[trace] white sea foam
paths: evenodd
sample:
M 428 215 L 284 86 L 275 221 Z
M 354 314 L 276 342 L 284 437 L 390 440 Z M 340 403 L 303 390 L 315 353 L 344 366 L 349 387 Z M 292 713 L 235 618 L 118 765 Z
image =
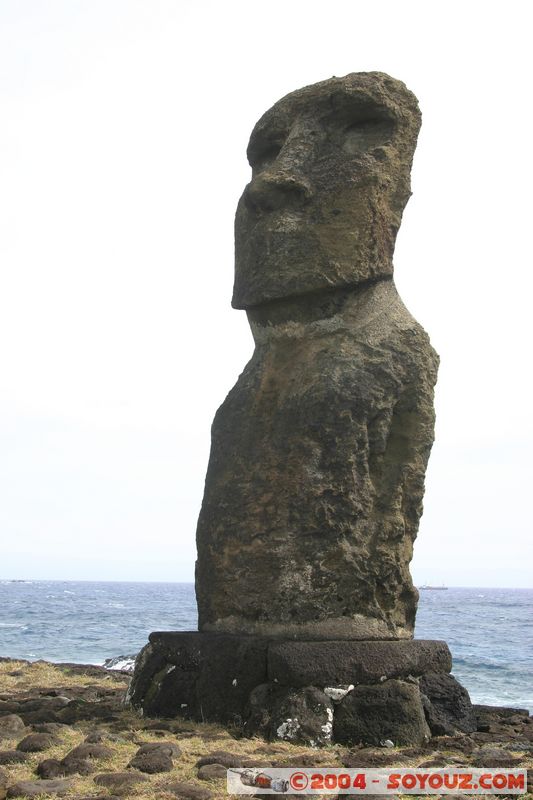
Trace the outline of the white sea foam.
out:
M 102 665 L 107 669 L 119 671 L 133 672 L 136 655 L 122 655 L 115 657 L 106 659 Z

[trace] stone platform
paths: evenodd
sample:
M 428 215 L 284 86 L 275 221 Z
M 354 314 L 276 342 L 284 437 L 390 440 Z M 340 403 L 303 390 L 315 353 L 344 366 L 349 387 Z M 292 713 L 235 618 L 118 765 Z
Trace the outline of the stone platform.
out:
M 473 731 L 476 726 L 473 709 L 467 692 L 451 675 L 451 654 L 445 642 L 429 640 L 359 641 L 314 641 L 284 640 L 248 635 L 196 632 L 154 632 L 138 657 L 126 702 L 147 716 L 186 717 L 200 721 L 220 722 L 241 728 L 247 736 L 259 735 L 271 740 L 278 738 L 320 746 L 333 740 L 349 744 L 379 744 L 390 739 L 395 745 L 420 744 L 431 736 Z

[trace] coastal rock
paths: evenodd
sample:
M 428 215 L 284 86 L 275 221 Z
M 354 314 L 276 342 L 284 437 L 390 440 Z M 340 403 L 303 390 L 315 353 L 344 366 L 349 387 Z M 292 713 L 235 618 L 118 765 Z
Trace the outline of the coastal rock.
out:
M 199 769 L 197 774 L 199 779 L 205 781 L 210 781 L 223 779 L 227 779 L 227 767 L 216 763 L 201 766 Z
M 309 744 L 313 746 L 321 746 L 330 743 L 333 726 L 333 705 L 331 700 L 322 690 L 312 686 L 300 689 L 281 687 L 274 684 L 264 684 L 259 686 L 251 693 L 249 703 L 249 713 L 245 728 L 246 736 L 262 735 L 272 741 L 277 739 L 294 743 Z
M 95 765 L 94 767 L 90 760 L 77 757 L 65 757 L 61 762 L 65 775 L 89 775 L 95 771 Z
M 59 716 L 60 712 L 65 710 L 70 701 L 67 697 L 44 697 L 40 696 L 21 701 L 18 712 L 26 724 L 30 725 L 46 723 L 56 723 L 61 721 Z
M 423 700 L 427 721 L 433 736 L 452 735 L 457 732 L 470 733 L 477 729 L 477 722 L 473 707 L 468 693 L 452 675 L 428 672 L 420 678 L 419 685 L 420 691 L 427 700 Z
M 49 723 L 44 723 L 36 724 L 32 726 L 34 732 L 54 734 L 61 734 L 70 727 L 62 723 L 51 722 Z
M 70 702 L 69 705 L 56 714 L 56 721 L 71 725 L 83 721 L 89 721 L 94 722 L 98 720 L 109 722 L 117 720 L 113 713 L 118 710 L 120 706 L 120 701 L 117 697 L 117 703 L 112 701 L 108 702 L 103 701 L 91 702 L 80 698 Z
M 381 684 L 357 686 L 340 704 L 335 712 L 334 727 L 335 740 L 342 743 L 351 744 L 382 745 L 388 738 L 396 745 L 420 744 L 430 739 L 430 732 L 425 720 L 421 697 L 417 685 L 392 679 Z
M 420 768 L 441 768 L 451 763 L 451 759 L 443 756 L 436 756 L 438 757 L 431 758 L 424 761 L 417 766 Z
M 8 765 L 12 764 L 23 763 L 28 760 L 29 757 L 28 754 L 21 752 L 17 750 L 7 750 L 5 751 L 0 751 L 0 765 Z
M 226 768 L 229 768 L 242 766 L 243 757 L 229 752 L 228 751 L 218 750 L 201 757 L 196 763 L 197 768 L 205 765 L 216 764 L 222 765 Z
M 4 695 L 0 702 L 0 718 L 8 715 L 15 714 L 20 710 L 20 703 L 16 701 L 5 699 L 10 695 Z
M 109 789 L 119 795 L 127 794 L 139 784 L 148 781 L 147 776 L 138 772 L 110 772 L 98 774 L 94 778 L 94 782 L 98 785 Z
M 94 744 L 103 742 L 105 738 L 105 733 L 101 731 L 97 730 L 87 735 L 84 741 L 87 743 Z
M 36 771 L 40 778 L 49 779 L 64 776 L 77 775 L 89 775 L 94 771 L 94 767 L 86 759 L 66 757 L 61 760 L 53 758 L 46 759 L 38 764 Z
M 0 800 L 4 800 L 6 796 L 9 779 L 7 775 L 4 771 L 0 769 Z
M 21 781 L 9 787 L 7 794 L 7 798 L 23 796 L 32 798 L 41 796 L 47 794 L 51 794 L 59 796 L 64 796 L 69 793 L 73 785 L 73 781 L 69 779 L 52 779 L 54 780 Z
M 425 472 L 434 434 L 433 392 L 439 362 L 427 336 L 402 303 L 392 280 L 394 243 L 410 188 L 410 170 L 420 122 L 416 99 L 401 82 L 381 73 L 357 73 L 311 85 L 280 99 L 256 124 L 247 150 L 253 175 L 238 205 L 235 230 L 236 258 L 233 306 L 246 309 L 255 342 L 255 353 L 213 420 L 211 454 L 197 533 L 196 587 L 200 630 L 324 640 L 412 639 L 418 594 L 408 572 L 421 512 Z
M 131 654 L 129 655 L 123 655 L 109 658 L 104 661 L 103 668 L 111 670 L 132 673 L 134 669 L 136 656 Z
M 527 709 L 514 707 L 502 706 L 483 705 L 475 704 L 473 707 L 476 717 L 483 717 L 487 715 L 493 718 L 497 718 L 501 721 L 518 719 L 523 722 L 530 723 L 532 722 L 532 717 Z
M 32 733 L 27 736 L 17 744 L 17 750 L 27 753 L 41 752 L 51 747 L 60 743 L 60 740 L 52 734 L 44 733 Z
M 370 748 L 360 748 L 349 751 L 342 758 L 342 764 L 347 767 L 355 769 L 360 768 L 374 768 L 398 765 L 398 753 L 385 750 L 378 750 Z
M 39 777 L 43 779 L 52 779 L 66 775 L 66 769 L 64 764 L 59 760 L 52 757 L 41 762 L 37 765 L 36 772 Z
M 500 747 L 486 746 L 476 750 L 472 753 L 471 760 L 472 766 L 479 768 L 497 769 L 498 768 L 511 768 L 520 764 L 523 759 L 520 757 L 516 757 L 510 750 Z
M 42 711 L 47 712 L 60 710 L 65 707 L 71 702 L 71 698 L 63 696 L 57 695 L 55 696 L 44 696 L 24 701 L 21 705 L 21 710 L 24 712 L 38 712 Z
M 151 774 L 171 771 L 173 767 L 173 761 L 167 750 L 161 749 L 153 749 L 148 751 L 137 753 L 129 762 L 127 767 L 136 769 L 144 773 Z
M 434 750 L 445 751 L 456 750 L 466 755 L 470 755 L 476 748 L 476 744 L 472 737 L 464 734 L 460 734 L 453 736 L 438 736 L 434 737 L 424 745 L 427 749 Z
M 164 791 L 174 794 L 181 800 L 211 800 L 213 794 L 211 791 L 198 786 L 192 783 L 180 781 L 177 781 L 163 786 Z
M 64 759 L 65 761 L 75 759 L 110 759 L 113 755 L 113 750 L 101 744 L 95 743 L 89 743 L 85 742 L 77 746 L 67 753 Z
M 182 752 L 180 747 L 174 742 L 166 741 L 160 742 L 148 742 L 141 744 L 136 754 L 139 755 L 155 752 L 161 752 L 172 758 L 175 758 L 181 756 Z
M 16 737 L 25 731 L 26 727 L 24 722 L 21 717 L 15 714 L 7 714 L 4 716 L 0 717 L 0 739 L 11 739 Z
M 492 740 L 494 736 L 504 735 L 509 735 L 511 732 L 524 734 L 524 726 L 531 725 L 531 718 L 528 711 L 525 709 L 484 705 L 474 705 L 473 708 L 477 726 L 477 733 L 489 734 L 487 740 Z

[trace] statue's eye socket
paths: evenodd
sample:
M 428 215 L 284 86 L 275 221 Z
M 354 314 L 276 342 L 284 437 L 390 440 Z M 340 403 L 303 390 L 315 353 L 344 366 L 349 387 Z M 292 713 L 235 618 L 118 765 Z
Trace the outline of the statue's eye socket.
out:
M 381 117 L 383 118 L 372 118 L 360 119 L 352 122 L 345 128 L 343 138 L 343 149 L 348 153 L 353 154 L 363 152 L 376 147 L 381 146 L 389 142 L 392 138 L 394 130 L 394 121 L 390 119 Z
M 281 145 L 273 143 L 270 143 L 262 147 L 257 148 L 249 152 L 249 160 L 251 165 L 254 170 L 260 170 L 275 160 L 281 151 Z

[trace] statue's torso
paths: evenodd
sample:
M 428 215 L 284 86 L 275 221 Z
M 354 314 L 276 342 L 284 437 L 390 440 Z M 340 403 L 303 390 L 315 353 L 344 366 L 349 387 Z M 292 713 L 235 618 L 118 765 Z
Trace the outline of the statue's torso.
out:
M 411 636 L 417 602 L 408 569 L 421 511 L 424 472 L 433 437 L 432 389 L 436 378 L 436 357 L 424 332 L 404 308 L 391 281 L 345 293 L 337 307 L 321 310 L 277 316 L 273 324 L 252 323 L 257 346 L 253 357 L 217 413 L 213 426 L 212 451 L 198 531 L 197 589 L 201 628 L 294 635 L 306 638 L 401 638 Z

